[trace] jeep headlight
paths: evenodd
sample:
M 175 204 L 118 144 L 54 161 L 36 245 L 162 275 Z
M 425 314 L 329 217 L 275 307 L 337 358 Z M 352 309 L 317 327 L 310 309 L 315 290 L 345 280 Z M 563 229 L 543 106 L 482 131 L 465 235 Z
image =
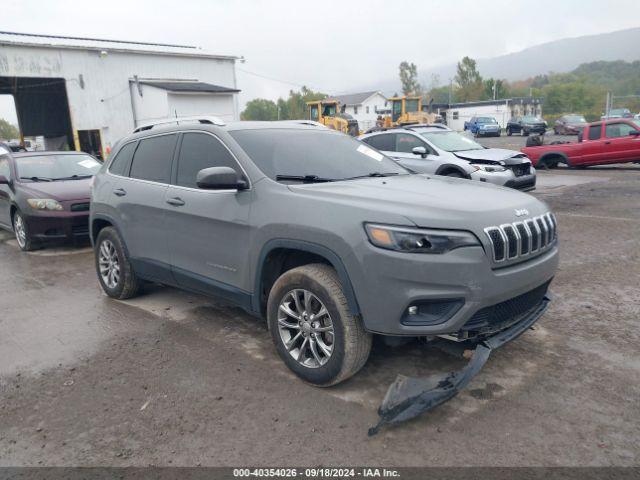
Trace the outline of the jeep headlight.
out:
M 64 207 L 57 201 L 52 199 L 27 199 L 27 203 L 28 203 L 30 207 L 36 210 L 41 210 L 62 211 Z
M 471 246 L 480 246 L 479 240 L 471 233 L 463 231 L 437 230 L 389 226 L 374 224 L 365 224 L 365 229 L 370 242 L 377 247 L 397 251 L 411 253 L 420 253 L 441 254 L 457 248 Z
M 498 165 L 475 164 L 474 164 L 472 164 L 472 168 L 473 167 L 477 170 L 482 170 L 486 172 L 503 172 L 507 170 L 505 167 Z

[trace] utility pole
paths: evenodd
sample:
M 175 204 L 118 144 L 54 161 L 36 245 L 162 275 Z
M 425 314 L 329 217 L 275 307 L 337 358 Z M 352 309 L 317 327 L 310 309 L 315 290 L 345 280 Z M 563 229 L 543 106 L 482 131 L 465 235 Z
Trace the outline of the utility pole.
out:
M 453 85 L 452 87 L 453 81 L 452 77 L 451 79 L 450 77 L 449 88 L 449 101 L 448 99 L 449 106 L 452 102 L 452 91 Z
M 493 98 L 494 102 L 496 100 L 497 82 L 495 81 L 493 81 L 492 88 L 493 94 Z

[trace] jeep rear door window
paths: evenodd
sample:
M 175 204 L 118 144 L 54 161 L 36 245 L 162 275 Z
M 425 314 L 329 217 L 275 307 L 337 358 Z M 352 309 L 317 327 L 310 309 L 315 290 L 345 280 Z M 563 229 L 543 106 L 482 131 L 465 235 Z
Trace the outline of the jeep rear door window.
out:
M 363 139 L 364 142 L 376 149 L 383 151 L 395 151 L 396 143 L 395 138 L 397 134 L 385 134 L 377 135 Z
M 135 152 L 130 173 L 131 178 L 146 180 L 161 183 L 169 183 L 171 174 L 171 167 L 177 135 L 172 134 L 170 135 L 163 135 L 140 140 L 139 145 Z
M 178 163 L 177 177 L 176 184 L 183 187 L 197 188 L 197 184 L 196 180 L 197 174 L 200 170 L 211 167 L 231 167 L 240 174 L 241 172 L 239 166 L 227 148 L 216 138 L 211 135 L 204 133 L 185 133 L 183 136 Z
M 126 176 L 128 175 L 128 170 L 129 170 L 137 142 L 134 141 L 126 144 L 119 150 L 116 156 L 111 163 L 109 167 L 109 172 L 115 175 Z
M 346 135 L 319 128 L 308 129 L 270 129 L 230 131 L 231 135 L 265 175 L 275 180 L 278 175 L 289 176 L 315 176 L 326 179 L 341 180 L 372 174 L 409 174 L 409 172 L 392 160 L 366 145 Z
M 596 124 L 598 125 L 593 125 L 589 127 L 588 135 L 588 139 L 591 140 L 596 140 L 600 139 L 601 133 L 601 124 Z

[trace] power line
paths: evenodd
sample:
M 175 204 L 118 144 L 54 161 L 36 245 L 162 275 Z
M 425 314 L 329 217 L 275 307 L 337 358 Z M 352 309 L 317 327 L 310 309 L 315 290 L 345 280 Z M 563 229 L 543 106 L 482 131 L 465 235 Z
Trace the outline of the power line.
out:
M 294 86 L 301 88 L 302 87 L 306 87 L 309 85 L 304 85 L 293 82 L 288 81 L 279 79 L 261 74 L 254 72 L 253 72 L 239 68 L 237 68 L 237 70 L 247 74 L 266 79 Z
M 308 84 L 301 84 L 268 76 L 236 67 L 238 71 L 261 78 L 277 82 L 293 86 L 300 88 L 304 87 L 311 88 L 318 91 L 323 91 L 330 92 L 331 89 L 320 88 L 316 86 Z M 345 90 L 340 92 L 328 93 L 326 94 L 332 96 L 348 93 L 351 91 Z

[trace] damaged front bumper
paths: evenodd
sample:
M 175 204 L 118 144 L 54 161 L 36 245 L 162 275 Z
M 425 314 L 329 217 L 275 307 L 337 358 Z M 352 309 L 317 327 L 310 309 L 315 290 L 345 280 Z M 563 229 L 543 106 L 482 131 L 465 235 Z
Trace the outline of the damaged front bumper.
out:
M 440 376 L 433 376 L 422 378 L 408 377 L 399 375 L 389 388 L 378 411 L 380 419 L 377 425 L 369 429 L 369 436 L 376 434 L 383 425 L 396 424 L 416 417 L 451 399 L 461 391 L 482 368 L 487 361 L 493 349 L 497 348 L 515 339 L 531 327 L 547 309 L 551 300 L 549 296 L 545 295 L 541 303 L 528 315 L 519 322 L 493 335 L 477 340 L 469 362 L 463 369 Z

